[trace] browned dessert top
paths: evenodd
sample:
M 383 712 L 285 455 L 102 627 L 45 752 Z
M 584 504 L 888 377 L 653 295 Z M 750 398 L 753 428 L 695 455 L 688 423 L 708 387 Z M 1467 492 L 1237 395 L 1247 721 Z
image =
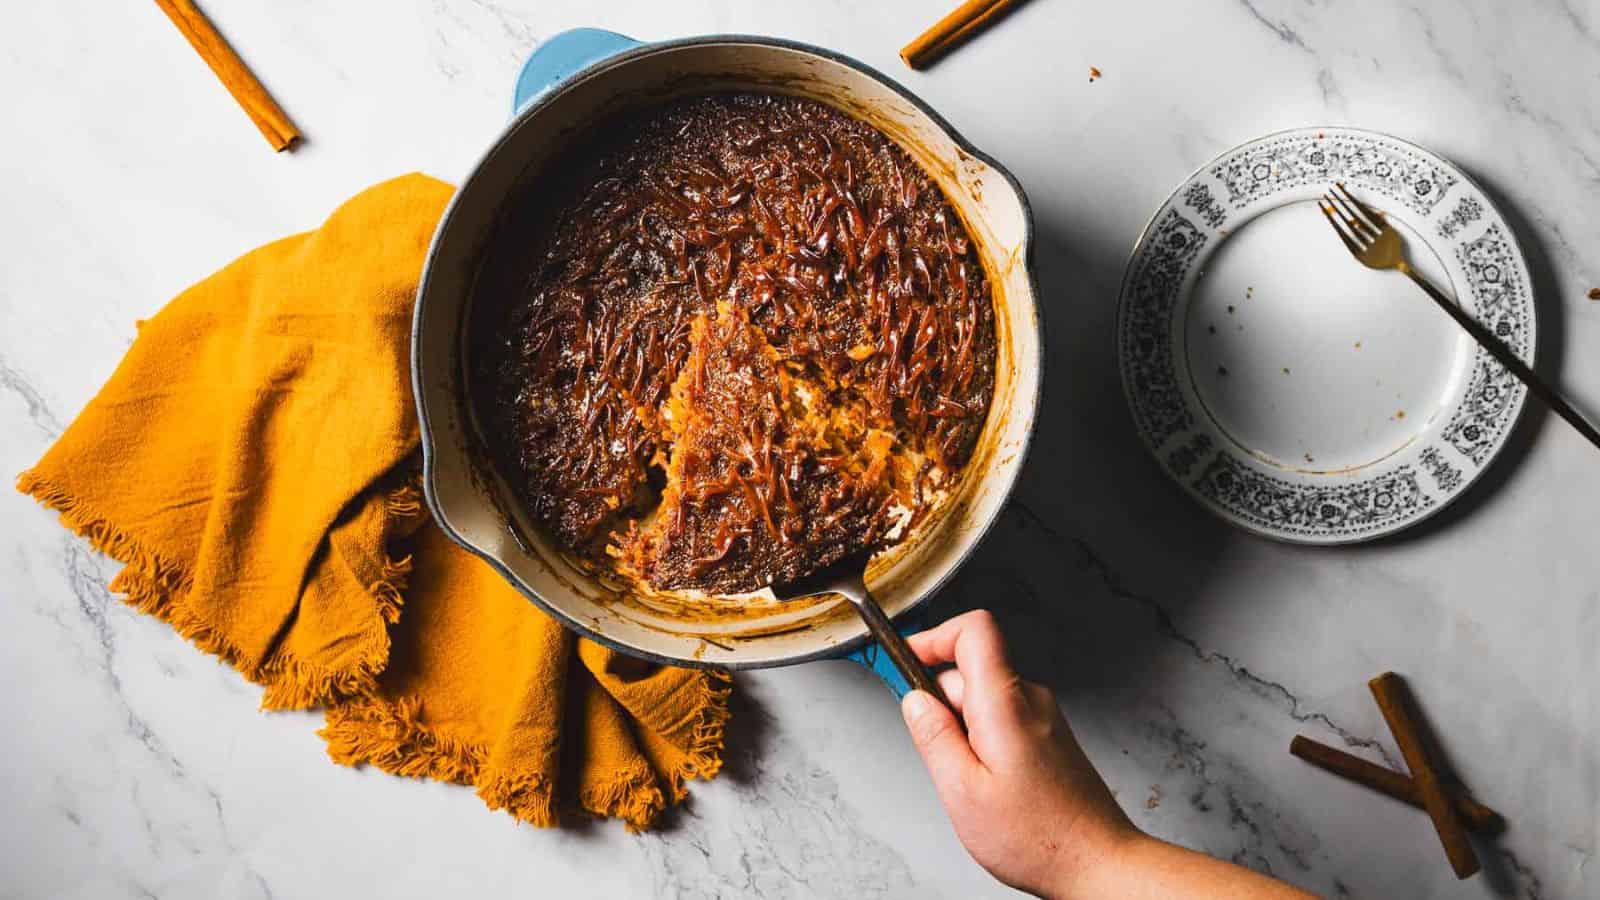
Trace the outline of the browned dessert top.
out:
M 971 455 L 994 389 L 994 307 L 976 251 L 934 182 L 876 129 L 816 102 L 762 94 L 718 94 L 682 101 L 606 125 L 598 142 L 571 152 L 539 181 L 565 191 L 521 201 L 491 242 L 474 307 L 474 398 L 489 448 L 532 512 L 568 549 L 662 589 L 693 587 L 733 593 L 800 576 L 858 549 L 882 547 L 923 515 Z

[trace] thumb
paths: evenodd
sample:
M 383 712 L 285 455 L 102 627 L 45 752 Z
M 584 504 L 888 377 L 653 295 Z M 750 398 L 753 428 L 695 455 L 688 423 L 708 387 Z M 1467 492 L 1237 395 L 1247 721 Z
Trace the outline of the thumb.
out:
M 973 770 L 981 765 L 971 748 L 966 735 L 953 711 L 926 692 L 914 689 L 902 699 L 902 712 L 913 741 L 927 768 L 938 792 L 947 807 L 967 782 Z

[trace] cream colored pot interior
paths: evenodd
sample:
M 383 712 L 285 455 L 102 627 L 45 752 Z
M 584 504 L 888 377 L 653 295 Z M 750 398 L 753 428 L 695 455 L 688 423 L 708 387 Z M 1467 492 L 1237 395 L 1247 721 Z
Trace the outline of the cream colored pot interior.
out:
M 416 381 L 428 450 L 428 492 L 445 529 L 504 572 L 523 592 L 572 625 L 628 652 L 672 660 L 737 667 L 775 665 L 834 653 L 865 635 L 860 621 L 829 604 L 785 608 L 766 595 L 752 596 L 749 611 L 734 620 L 706 620 L 619 599 L 613 591 L 563 558 L 534 523 L 526 521 L 506 488 L 472 449 L 470 417 L 462 402 L 463 328 L 480 254 L 506 200 L 533 182 L 567 137 L 624 108 L 718 87 L 770 90 L 810 97 L 864 118 L 900 142 L 938 181 L 968 224 L 997 293 L 999 353 L 995 396 L 979 448 L 955 498 L 906 542 L 873 562 L 868 582 L 891 615 L 915 605 L 952 574 L 1002 508 L 1017 474 L 1033 423 L 1039 384 L 1040 332 L 1026 260 L 1029 226 L 1025 202 L 1004 174 L 960 146 L 944 127 L 897 91 L 849 65 L 797 47 L 721 39 L 644 47 L 589 71 L 517 117 L 460 191 L 439 230 L 424 279 L 416 325 Z

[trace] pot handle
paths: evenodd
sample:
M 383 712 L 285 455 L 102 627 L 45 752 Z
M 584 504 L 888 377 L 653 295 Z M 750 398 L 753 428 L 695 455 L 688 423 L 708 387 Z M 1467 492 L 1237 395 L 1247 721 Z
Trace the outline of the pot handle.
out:
M 512 117 L 579 72 L 607 58 L 640 45 L 640 41 L 606 30 L 591 28 L 575 28 L 555 34 L 535 48 L 523 66 L 518 76 L 513 96 Z
M 898 669 L 889 655 L 878 642 L 872 642 L 842 657 L 862 665 L 878 677 L 898 700 L 902 698 L 913 689 Z M 924 624 L 918 619 L 902 619 L 895 623 L 896 629 L 903 635 L 908 636 L 924 630 Z

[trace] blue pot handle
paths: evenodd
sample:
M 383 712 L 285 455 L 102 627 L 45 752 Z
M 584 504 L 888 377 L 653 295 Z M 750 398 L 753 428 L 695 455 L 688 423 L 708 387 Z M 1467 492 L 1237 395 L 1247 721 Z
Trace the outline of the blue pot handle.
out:
M 556 34 L 534 49 L 520 71 L 513 96 L 512 112 L 514 116 L 576 74 L 609 57 L 641 45 L 640 41 L 606 30 L 591 28 L 576 28 Z M 912 689 L 879 644 L 874 642 L 841 657 L 854 661 L 878 676 L 898 699 Z M 903 621 L 898 624 L 900 633 L 907 635 L 923 630 L 920 622 Z
M 640 41 L 606 30 L 591 28 L 577 28 L 558 33 L 535 48 L 521 69 L 515 87 L 512 106 L 513 117 L 531 103 L 537 100 L 577 73 L 607 58 L 640 45 Z
M 898 699 L 902 698 L 913 689 L 878 642 L 872 642 L 842 657 L 862 665 L 879 678 Z M 925 629 L 919 618 L 901 619 L 896 625 L 896 629 L 905 637 Z

